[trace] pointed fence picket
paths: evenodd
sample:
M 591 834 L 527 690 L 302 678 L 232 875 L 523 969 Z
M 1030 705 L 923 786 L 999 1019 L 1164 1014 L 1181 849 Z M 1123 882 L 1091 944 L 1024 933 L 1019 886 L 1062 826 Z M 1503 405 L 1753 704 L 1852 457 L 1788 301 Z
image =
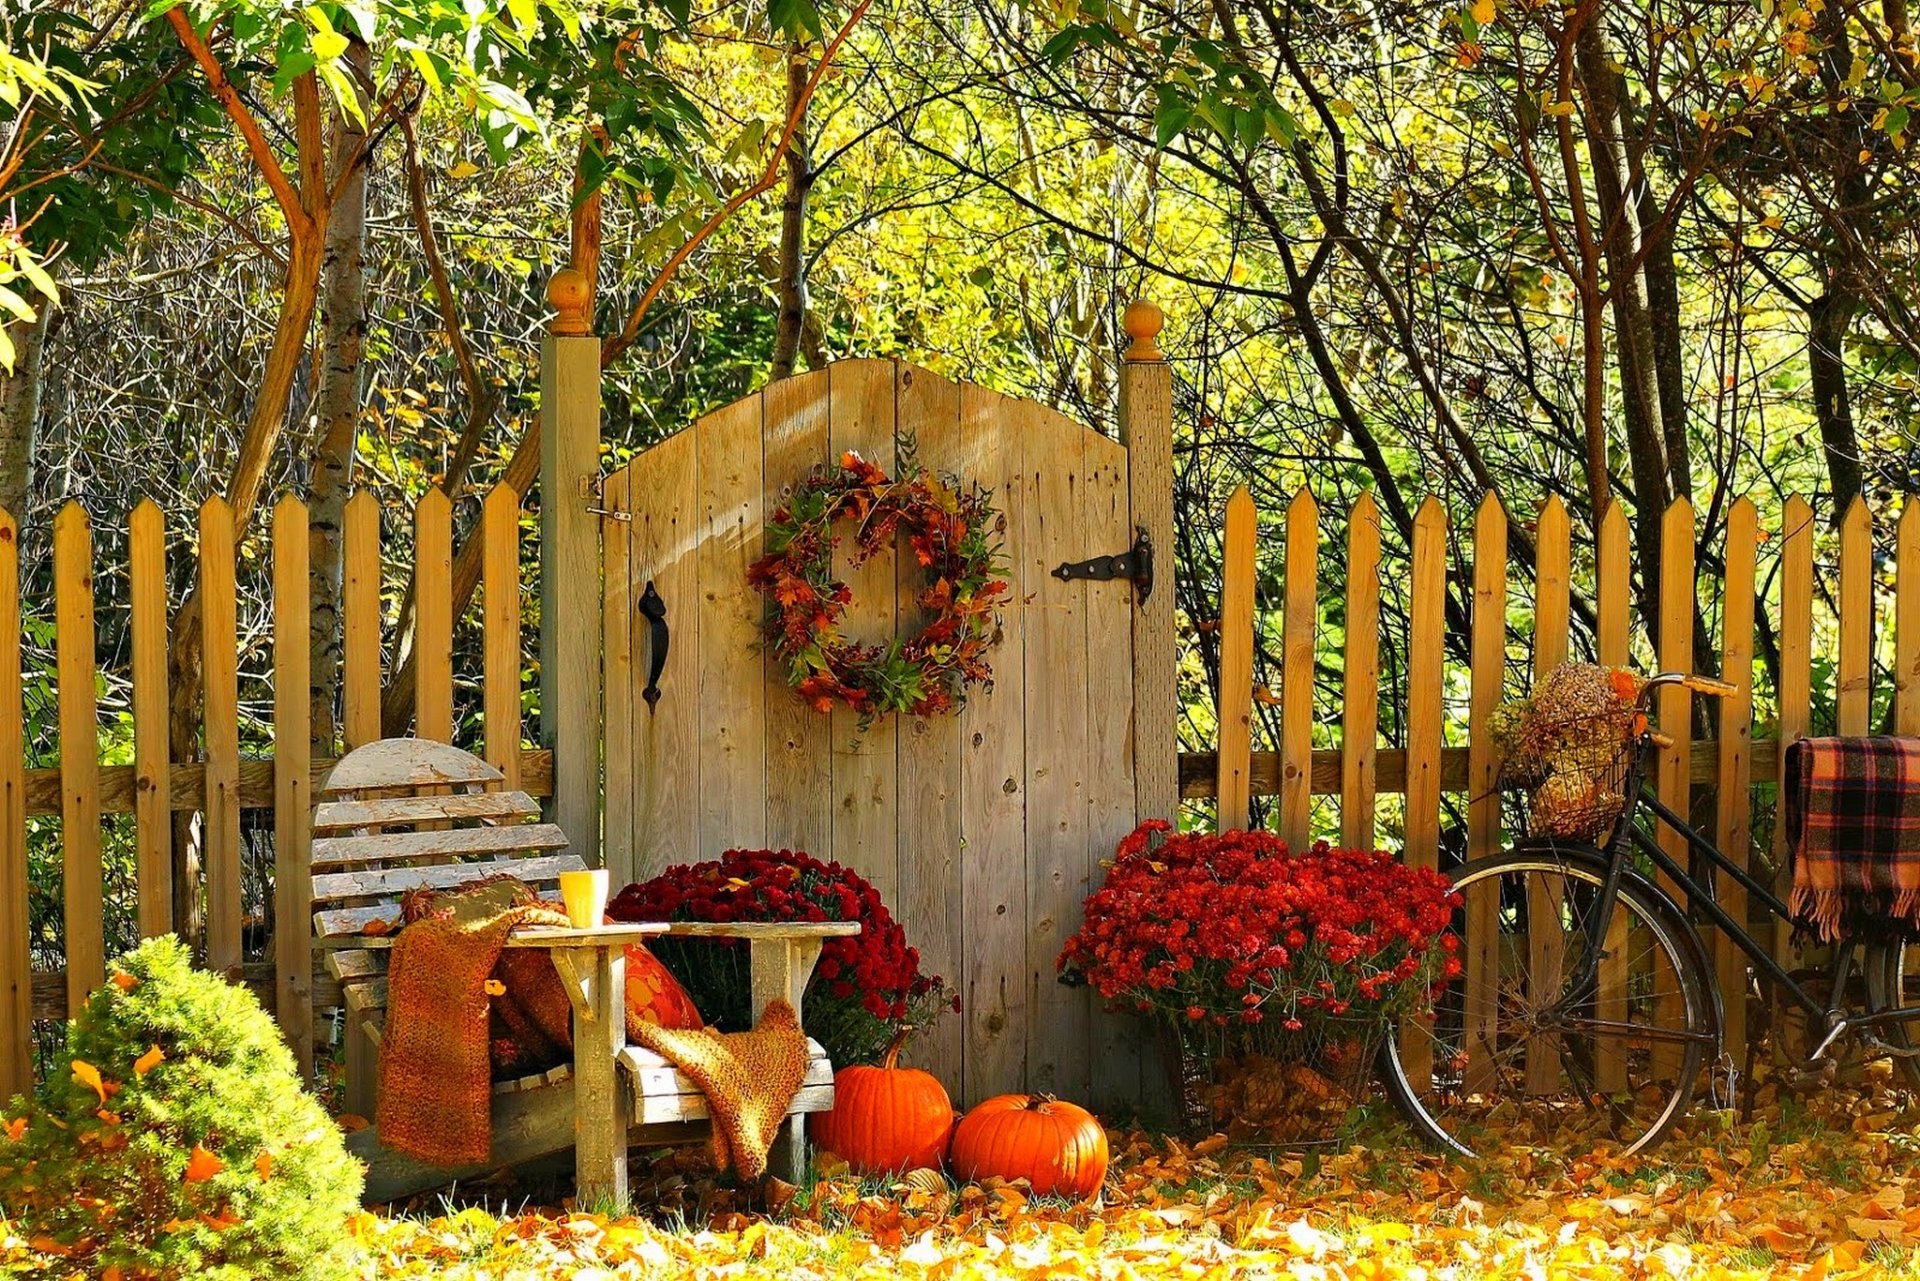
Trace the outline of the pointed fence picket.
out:
M 97 523 L 75 502 L 58 512 L 52 527 L 55 683 L 60 758 L 28 770 L 23 707 L 19 535 L 14 519 L 0 511 L 0 1099 L 33 1085 L 33 1023 L 64 1018 L 104 976 L 111 944 L 108 903 L 129 904 L 134 931 L 142 938 L 175 929 L 176 904 L 203 901 L 205 963 L 260 993 L 304 1063 L 311 1065 L 315 1002 L 337 999 L 335 983 L 315 969 L 310 940 L 310 815 L 313 785 L 331 766 L 335 752 L 312 750 L 311 739 L 308 509 L 290 495 L 274 506 L 266 547 L 271 573 L 271 725 L 248 721 L 247 744 L 272 739 L 271 756 L 243 749 L 242 690 L 253 710 L 252 681 L 242 684 L 234 516 L 222 498 L 210 499 L 176 539 L 197 546 L 198 634 L 203 666 L 197 761 L 169 759 L 169 529 L 160 508 L 142 501 L 127 518 L 124 565 L 105 565 L 95 554 Z M 551 753 L 522 747 L 519 498 L 504 486 L 487 497 L 480 518 L 485 558 L 485 594 L 477 615 L 483 664 L 481 700 L 486 751 L 518 789 L 540 797 L 551 794 Z M 350 747 L 378 737 L 383 689 L 380 506 L 364 491 L 347 504 L 343 531 L 344 741 Z M 415 508 L 416 553 L 422 560 L 415 629 L 418 732 L 446 739 L 454 736 L 454 636 L 451 503 L 436 489 Z M 97 583 L 125 577 L 132 764 L 105 763 L 96 651 Z M 35 970 L 30 926 L 27 819 L 57 819 L 64 964 Z M 249 811 L 273 811 L 272 921 L 246 918 L 242 834 Z M 176 881 L 172 821 L 181 812 L 199 813 L 200 862 L 196 873 Z M 133 852 L 129 873 L 103 871 L 105 824 L 130 814 Z M 269 927 L 273 941 L 262 956 L 250 956 Z
M 1393 842 L 1411 862 L 1432 864 L 1444 840 L 1468 858 L 1497 852 L 1507 835 L 1495 786 L 1499 763 L 1485 727 L 1501 700 L 1523 693 L 1506 679 L 1510 657 L 1528 654 L 1534 680 L 1571 656 L 1642 669 L 1691 670 L 1700 637 L 1715 651 L 1705 666 L 1738 690 L 1701 708 L 1685 689 L 1664 690 L 1655 713 L 1672 745 L 1658 751 L 1652 779 L 1660 797 L 1716 837 L 1738 866 L 1752 866 L 1755 789 L 1777 787 L 1783 745 L 1814 731 L 1815 706 L 1828 708 L 1821 732 L 1920 734 L 1920 504 L 1908 504 L 1894 529 L 1890 575 L 1875 565 L 1873 514 L 1857 499 L 1828 535 L 1804 498 L 1789 497 L 1768 529 L 1753 501 L 1742 496 L 1725 507 L 1720 528 L 1703 544 L 1692 504 L 1679 499 L 1660 515 L 1660 592 L 1650 619 L 1634 607 L 1629 520 L 1617 503 L 1606 512 L 1590 547 L 1575 544 L 1566 507 L 1552 497 L 1519 529 L 1492 494 L 1480 501 L 1468 537 L 1451 540 L 1442 508 L 1430 498 L 1414 522 L 1407 562 L 1382 572 L 1378 507 L 1363 494 L 1348 514 L 1343 655 L 1315 651 L 1320 536 L 1327 535 L 1312 499 L 1302 492 L 1287 507 L 1282 590 L 1279 702 L 1272 750 L 1249 750 L 1240 728 L 1260 678 L 1237 659 L 1260 648 L 1237 634 L 1253 618 L 1256 543 L 1239 532 L 1257 528 L 1260 516 L 1242 489 L 1229 505 L 1221 616 L 1222 688 L 1218 691 L 1222 750 L 1182 754 L 1182 796 L 1193 801 L 1218 797 L 1221 824 L 1243 821 L 1251 798 L 1270 797 L 1270 823 L 1294 845 L 1323 834 L 1359 846 L 1373 845 L 1379 797 L 1404 797 Z M 1465 964 L 1470 1078 L 1493 1056 L 1496 957 L 1468 954 Z M 1725 1049 L 1739 1067 L 1746 1054 L 1746 961 L 1729 939 L 1715 936 L 1710 946 L 1728 1016 Z M 1319 662 L 1340 667 L 1341 708 L 1327 730 L 1341 745 L 1314 749 L 1313 675 Z M 1382 609 L 1405 622 L 1398 714 L 1382 714 L 1396 687 L 1381 681 Z M 1458 672 L 1444 649 L 1449 576 L 1467 607 L 1466 670 Z M 1773 645 L 1778 687 L 1767 689 L 1772 735 L 1755 737 L 1757 643 Z M 1714 892 L 1737 918 L 1749 911 L 1745 890 L 1724 877 Z M 1531 969 L 1549 976 L 1562 961 L 1547 953 L 1557 940 L 1540 931 Z M 1450 794 L 1465 818 L 1461 833 L 1442 832 L 1443 797 Z M 1787 864 L 1783 826 L 1772 823 L 1767 865 Z M 1524 601 L 1509 597 L 1510 548 L 1522 571 Z M 1668 832 L 1663 845 L 1681 863 L 1689 856 L 1683 841 Z M 1399 727 L 1400 746 L 1378 741 L 1381 720 Z M 1621 1080 L 1622 1064 L 1601 1062 L 1601 1084 Z M 1624 974 L 1603 972 L 1603 989 L 1625 992 Z M 1337 813 L 1313 809 L 1313 796 L 1338 797 Z M 1697 560 L 1720 570 L 1711 581 L 1697 578 Z M 1616 935 L 1609 954 L 1623 958 L 1633 950 Z M 1497 905 L 1476 900 L 1466 910 L 1483 916 Z M 1576 636 L 1573 606 L 1578 598 L 1583 621 Z M 1447 704 L 1464 687 L 1465 708 Z

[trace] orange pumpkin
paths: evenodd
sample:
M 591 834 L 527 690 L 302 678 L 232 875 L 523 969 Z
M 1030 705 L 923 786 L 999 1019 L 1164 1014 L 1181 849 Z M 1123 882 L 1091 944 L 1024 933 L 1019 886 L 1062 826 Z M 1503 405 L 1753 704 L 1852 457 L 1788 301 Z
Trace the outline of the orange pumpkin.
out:
M 1035 1194 L 1088 1198 L 1100 1191 L 1110 1159 L 1104 1128 L 1086 1109 L 1043 1095 L 1011 1094 L 988 1099 L 966 1114 L 953 1132 L 951 1159 L 955 1175 L 970 1182 L 990 1177 L 1028 1180 Z
M 942 1168 L 954 1122 L 950 1098 L 941 1083 L 927 1071 L 898 1067 L 898 1056 L 907 1034 L 904 1030 L 889 1046 L 879 1066 L 853 1065 L 835 1073 L 835 1107 L 813 1119 L 811 1125 L 817 1145 L 844 1158 L 857 1173 L 874 1174 Z
M 637 1035 L 637 1024 L 648 1023 L 668 1029 L 697 1029 L 703 1026 L 703 1020 L 687 992 L 661 961 L 642 945 L 632 944 L 625 948 L 625 1002 L 629 1036 Z

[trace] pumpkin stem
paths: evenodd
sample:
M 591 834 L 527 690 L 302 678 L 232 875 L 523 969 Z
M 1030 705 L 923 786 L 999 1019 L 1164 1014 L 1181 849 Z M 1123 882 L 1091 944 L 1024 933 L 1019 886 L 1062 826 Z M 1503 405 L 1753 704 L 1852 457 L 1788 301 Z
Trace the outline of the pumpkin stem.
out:
M 897 1061 L 902 1049 L 914 1030 L 911 1025 L 902 1025 L 884 1053 L 881 1063 L 882 1069 L 890 1071 L 897 1067 Z
M 1027 1110 L 1041 1110 L 1051 1105 L 1057 1101 L 1055 1096 L 1047 1093 L 1028 1094 L 1025 1105 Z

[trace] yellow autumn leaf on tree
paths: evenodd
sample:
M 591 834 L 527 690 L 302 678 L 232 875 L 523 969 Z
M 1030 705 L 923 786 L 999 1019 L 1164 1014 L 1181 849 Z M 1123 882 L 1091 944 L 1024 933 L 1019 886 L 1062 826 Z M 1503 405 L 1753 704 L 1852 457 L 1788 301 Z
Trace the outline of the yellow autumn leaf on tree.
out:
M 18 1142 L 23 1138 L 28 1126 L 28 1119 L 25 1115 L 8 1122 L 5 1128 L 5 1132 L 9 1141 Z
M 1473 0 L 1471 7 L 1472 16 L 1476 23 L 1485 25 L 1492 22 L 1496 15 L 1496 7 L 1495 0 Z
M 143 1077 L 154 1068 L 165 1061 L 165 1055 L 156 1044 L 134 1062 L 134 1070 L 137 1076 Z

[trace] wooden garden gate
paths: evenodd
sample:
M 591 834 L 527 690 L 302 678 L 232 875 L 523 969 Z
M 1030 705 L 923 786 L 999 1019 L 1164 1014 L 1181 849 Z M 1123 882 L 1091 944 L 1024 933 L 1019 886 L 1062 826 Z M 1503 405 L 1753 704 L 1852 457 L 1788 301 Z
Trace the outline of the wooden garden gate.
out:
M 1148 334 L 1130 355 L 1124 445 L 1042 407 L 888 360 L 850 360 L 782 381 L 707 417 L 637 457 L 602 484 L 605 858 L 617 882 L 740 847 L 798 848 L 853 867 L 881 889 L 926 961 L 961 997 L 963 1009 L 923 1040 L 916 1055 L 966 1101 L 1024 1087 L 1112 1105 L 1141 1097 L 1143 1060 L 1126 1022 L 1098 1013 L 1089 992 L 1056 983 L 1053 960 L 1115 845 L 1143 816 L 1174 813 L 1176 795 L 1170 586 L 1163 581 L 1141 607 L 1134 581 L 1056 578 L 1060 565 L 1130 550 L 1142 525 L 1164 550 L 1171 529 L 1167 375 Z M 818 714 L 793 695 L 761 644 L 762 598 L 746 584 L 747 566 L 762 554 L 762 520 L 806 471 L 852 449 L 892 473 L 908 439 L 924 464 L 993 489 L 1015 596 L 992 657 L 996 685 L 953 716 L 887 717 L 862 733 L 850 713 Z M 882 556 L 850 575 L 849 634 L 878 638 L 914 629 L 919 576 L 909 557 Z M 656 615 L 664 613 L 666 655 L 650 700 Z

